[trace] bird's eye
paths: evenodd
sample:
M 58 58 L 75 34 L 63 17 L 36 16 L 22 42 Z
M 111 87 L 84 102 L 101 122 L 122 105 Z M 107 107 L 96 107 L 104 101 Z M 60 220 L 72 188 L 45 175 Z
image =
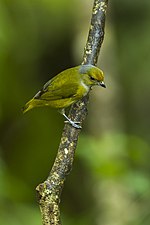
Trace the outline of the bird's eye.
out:
M 90 77 L 90 79 L 94 81 L 95 79 L 96 78 Z

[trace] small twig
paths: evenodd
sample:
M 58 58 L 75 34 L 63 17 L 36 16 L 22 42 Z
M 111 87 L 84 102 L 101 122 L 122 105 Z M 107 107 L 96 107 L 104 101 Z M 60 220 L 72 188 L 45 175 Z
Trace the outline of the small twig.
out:
M 60 218 L 60 211 L 59 206 L 61 194 L 66 177 L 71 171 L 78 139 L 79 134 L 80 130 L 73 127 L 68 124 L 65 124 L 57 154 L 56 158 L 51 171 L 48 177 L 44 183 L 38 185 L 36 189 L 37 191 L 38 199 L 42 216 L 43 225 L 61 225 Z M 104 36 L 105 16 L 108 3 L 108 0 L 95 0 L 92 12 L 92 16 L 90 28 L 88 38 L 84 52 L 83 60 L 82 64 L 91 64 L 96 65 L 101 45 L 103 41 Z M 88 95 L 81 100 L 72 106 L 69 113 L 69 117 L 74 121 L 78 121 L 82 123 L 86 117 L 87 113 Z

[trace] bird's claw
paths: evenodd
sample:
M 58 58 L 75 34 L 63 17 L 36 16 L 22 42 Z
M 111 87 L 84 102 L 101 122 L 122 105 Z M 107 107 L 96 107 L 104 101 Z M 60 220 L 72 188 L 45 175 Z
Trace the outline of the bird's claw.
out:
M 80 123 L 79 121 L 75 121 L 67 120 L 63 122 L 65 123 L 69 123 L 70 124 L 74 127 L 80 129 L 83 127 L 77 124 L 81 124 Z

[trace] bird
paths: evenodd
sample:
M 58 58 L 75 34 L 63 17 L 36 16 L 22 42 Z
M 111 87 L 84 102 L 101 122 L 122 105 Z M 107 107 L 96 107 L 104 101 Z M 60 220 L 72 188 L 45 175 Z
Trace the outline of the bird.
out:
M 78 124 L 79 122 L 72 121 L 65 113 L 65 109 L 72 105 L 74 103 L 81 99 L 88 94 L 92 87 L 96 85 L 106 88 L 106 86 L 104 82 L 104 75 L 102 70 L 95 66 L 90 64 L 86 64 L 88 65 L 81 65 L 70 68 L 65 70 L 61 72 L 57 75 L 55 76 L 46 83 L 41 90 L 37 92 L 33 98 L 27 102 L 23 108 L 23 113 L 25 113 L 33 108 L 37 107 L 50 106 L 50 107 L 58 109 L 59 112 L 66 118 L 68 123 L 70 123 L 73 127 L 77 128 L 81 128 L 82 127 Z

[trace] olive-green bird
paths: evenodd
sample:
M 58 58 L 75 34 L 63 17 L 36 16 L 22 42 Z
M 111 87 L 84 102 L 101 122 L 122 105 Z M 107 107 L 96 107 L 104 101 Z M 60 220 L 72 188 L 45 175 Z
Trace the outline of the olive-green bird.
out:
M 90 91 L 91 87 L 95 85 L 99 85 L 103 87 L 106 87 L 104 81 L 104 76 L 102 70 L 92 65 L 82 65 L 67 69 L 63 71 L 57 75 L 47 82 L 39 92 L 28 102 L 26 104 L 23 109 L 23 113 L 24 113 L 35 107 L 48 106 L 59 109 L 59 111 L 67 120 L 71 125 L 77 128 L 81 128 L 82 127 L 78 125 L 78 122 L 75 122 L 66 116 L 65 112 L 65 108 L 69 107 L 72 104 L 83 98 Z

